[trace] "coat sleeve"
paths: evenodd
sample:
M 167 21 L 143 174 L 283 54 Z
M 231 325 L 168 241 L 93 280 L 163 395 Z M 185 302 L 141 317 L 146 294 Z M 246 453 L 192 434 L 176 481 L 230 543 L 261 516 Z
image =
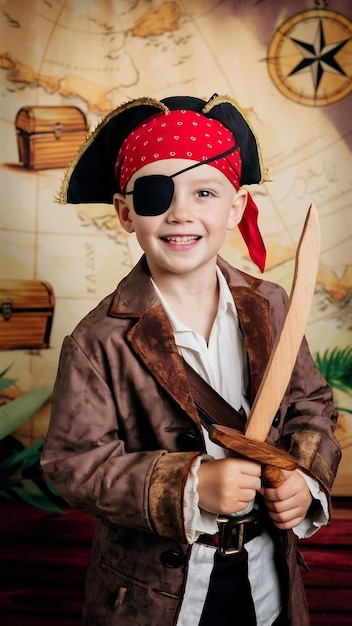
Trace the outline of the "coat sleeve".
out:
M 53 396 L 52 413 L 42 456 L 42 467 L 48 474 L 62 496 L 72 507 L 84 510 L 94 516 L 103 518 L 120 525 L 148 532 L 163 533 L 185 540 L 183 518 L 183 487 L 193 460 L 200 452 L 169 452 L 165 449 L 126 451 L 123 428 L 117 412 L 116 403 L 107 378 L 87 356 L 72 336 L 64 338 Z M 159 527 L 155 518 L 164 516 L 167 523 Z M 167 468 L 168 478 L 164 480 L 161 468 Z
M 322 375 L 316 366 L 309 349 L 306 338 L 302 342 L 289 385 L 280 408 L 280 423 L 272 429 L 270 434 L 271 440 L 279 446 L 284 448 L 298 459 L 300 468 L 318 481 L 323 491 L 329 496 L 341 456 L 341 448 L 334 434 L 336 428 L 338 415 L 334 409 L 332 389 Z M 281 296 L 285 307 L 279 306 L 273 315 L 274 325 L 283 324 L 277 320 L 283 316 L 286 307 L 287 297 L 284 291 Z
M 323 490 L 329 495 L 337 471 L 341 456 L 341 448 L 334 434 L 336 427 L 338 415 L 334 409 L 332 389 L 315 366 L 305 339 L 302 345 L 290 383 L 287 409 L 282 434 L 283 443 L 286 450 L 298 459 L 300 467 L 310 475 L 318 480 Z

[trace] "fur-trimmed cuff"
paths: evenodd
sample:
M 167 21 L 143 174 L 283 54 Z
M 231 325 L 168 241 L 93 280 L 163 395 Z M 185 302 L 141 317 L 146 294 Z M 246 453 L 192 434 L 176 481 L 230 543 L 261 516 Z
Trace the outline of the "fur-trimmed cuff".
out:
M 189 474 L 190 469 L 192 462 L 203 452 L 195 452 L 185 453 L 169 453 L 162 456 L 158 461 L 155 467 L 151 478 L 149 490 L 149 513 L 152 526 L 157 534 L 161 536 L 176 539 L 186 544 L 187 540 L 185 534 L 183 514 L 183 509 L 184 487 Z

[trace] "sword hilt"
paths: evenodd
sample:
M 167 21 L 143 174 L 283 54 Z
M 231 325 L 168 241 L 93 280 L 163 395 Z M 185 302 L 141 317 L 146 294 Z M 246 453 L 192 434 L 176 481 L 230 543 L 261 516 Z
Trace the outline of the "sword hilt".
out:
M 285 481 L 281 470 L 284 469 L 291 471 L 296 469 L 298 465 L 297 459 L 290 454 L 265 442 L 260 442 L 243 435 L 234 429 L 216 424 L 211 424 L 208 431 L 211 440 L 215 443 L 231 451 L 235 455 L 259 463 L 264 467 L 262 473 L 266 486 L 278 487 Z
M 264 481 L 265 486 L 276 488 L 285 482 L 285 479 L 280 468 L 268 465 L 264 465 L 262 468 L 262 477 Z

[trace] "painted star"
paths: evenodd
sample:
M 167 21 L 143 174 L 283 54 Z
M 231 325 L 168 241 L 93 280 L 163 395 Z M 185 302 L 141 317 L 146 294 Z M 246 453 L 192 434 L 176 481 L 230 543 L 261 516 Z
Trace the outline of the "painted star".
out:
M 296 44 L 303 53 L 304 57 L 290 72 L 289 77 L 310 66 L 315 92 L 316 94 L 325 70 L 336 73 L 347 76 L 335 59 L 336 54 L 342 49 L 349 40 L 349 38 L 326 46 L 322 20 L 320 20 L 317 32 L 313 43 L 304 42 L 294 38 L 290 38 L 292 42 Z

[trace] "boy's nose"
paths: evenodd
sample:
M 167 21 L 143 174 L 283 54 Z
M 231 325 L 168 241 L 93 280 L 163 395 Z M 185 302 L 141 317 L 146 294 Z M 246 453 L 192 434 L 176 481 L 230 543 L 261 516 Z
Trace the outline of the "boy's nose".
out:
M 188 221 L 193 221 L 193 217 L 192 212 L 188 205 L 187 201 L 180 196 L 175 190 L 170 206 L 168 210 L 167 219 L 171 221 L 183 222 Z

